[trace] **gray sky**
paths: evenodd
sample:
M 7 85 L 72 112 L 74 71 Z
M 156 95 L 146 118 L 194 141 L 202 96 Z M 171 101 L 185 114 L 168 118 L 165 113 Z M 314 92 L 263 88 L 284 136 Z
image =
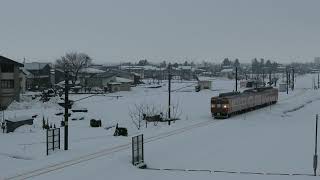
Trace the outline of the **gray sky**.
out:
M 1 0 L 0 23 L 0 54 L 18 60 L 25 58 L 32 61 L 52 61 L 70 51 L 86 52 L 97 62 L 135 61 L 144 58 L 152 61 L 173 60 L 178 61 L 190 60 L 199 61 L 206 60 L 219 63 L 225 57 L 234 58 L 238 57 L 242 61 L 250 61 L 255 57 L 263 57 L 282 62 L 301 61 L 312 61 L 314 56 L 320 56 L 320 0 L 314 0 L 179 0 L 52 0 Z

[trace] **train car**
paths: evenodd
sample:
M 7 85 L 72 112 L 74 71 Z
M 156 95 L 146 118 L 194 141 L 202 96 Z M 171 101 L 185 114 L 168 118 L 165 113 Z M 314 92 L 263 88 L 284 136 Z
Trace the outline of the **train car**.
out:
M 211 99 L 211 113 L 214 118 L 227 118 L 232 115 L 241 113 L 249 111 L 276 103 L 278 100 L 278 89 L 270 87 L 264 87 L 260 88 L 257 88 L 245 90 L 243 93 L 237 92 L 232 92 L 219 94 L 219 96 L 213 97 Z

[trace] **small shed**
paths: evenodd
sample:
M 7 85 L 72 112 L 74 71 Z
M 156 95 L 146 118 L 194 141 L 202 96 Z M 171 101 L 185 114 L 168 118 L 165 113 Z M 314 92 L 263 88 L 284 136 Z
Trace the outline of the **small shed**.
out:
M 131 89 L 131 85 L 133 82 L 134 81 L 129 79 L 118 77 L 114 76 L 116 77 L 112 77 L 111 81 L 107 83 L 107 86 L 110 92 L 125 91 L 130 91 Z
M 204 80 L 202 81 L 198 81 L 198 85 L 200 88 L 201 89 L 211 89 L 212 85 L 212 82 L 208 80 Z
M 211 89 L 212 87 L 212 82 L 209 77 L 199 77 L 198 80 L 198 88 L 199 86 L 200 90 L 205 89 Z

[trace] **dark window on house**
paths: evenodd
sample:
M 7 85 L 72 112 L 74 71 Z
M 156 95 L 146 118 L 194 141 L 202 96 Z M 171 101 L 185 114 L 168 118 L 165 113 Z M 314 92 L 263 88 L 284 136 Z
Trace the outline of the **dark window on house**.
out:
M 1 72 L 5 73 L 10 72 L 14 72 L 14 64 L 1 64 Z
M 8 89 L 13 89 L 14 87 L 14 80 L 1 80 L 1 88 Z

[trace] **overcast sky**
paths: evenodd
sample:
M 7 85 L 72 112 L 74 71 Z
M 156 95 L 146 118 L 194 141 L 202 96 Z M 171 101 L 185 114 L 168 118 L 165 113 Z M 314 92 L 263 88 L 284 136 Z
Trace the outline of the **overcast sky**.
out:
M 53 61 L 67 52 L 74 51 L 84 52 L 91 56 L 96 62 L 113 62 L 136 61 L 143 58 L 153 61 L 171 60 L 178 61 L 190 60 L 199 61 L 205 60 L 219 63 L 225 57 L 238 58 L 242 61 L 251 61 L 253 57 L 277 60 L 281 62 L 302 61 L 312 61 L 315 56 L 320 56 L 320 0 L 314 0 L 179 0 L 51 0 L 1 0 L 0 23 L 0 54 L 21 61 L 24 57 L 29 61 Z

